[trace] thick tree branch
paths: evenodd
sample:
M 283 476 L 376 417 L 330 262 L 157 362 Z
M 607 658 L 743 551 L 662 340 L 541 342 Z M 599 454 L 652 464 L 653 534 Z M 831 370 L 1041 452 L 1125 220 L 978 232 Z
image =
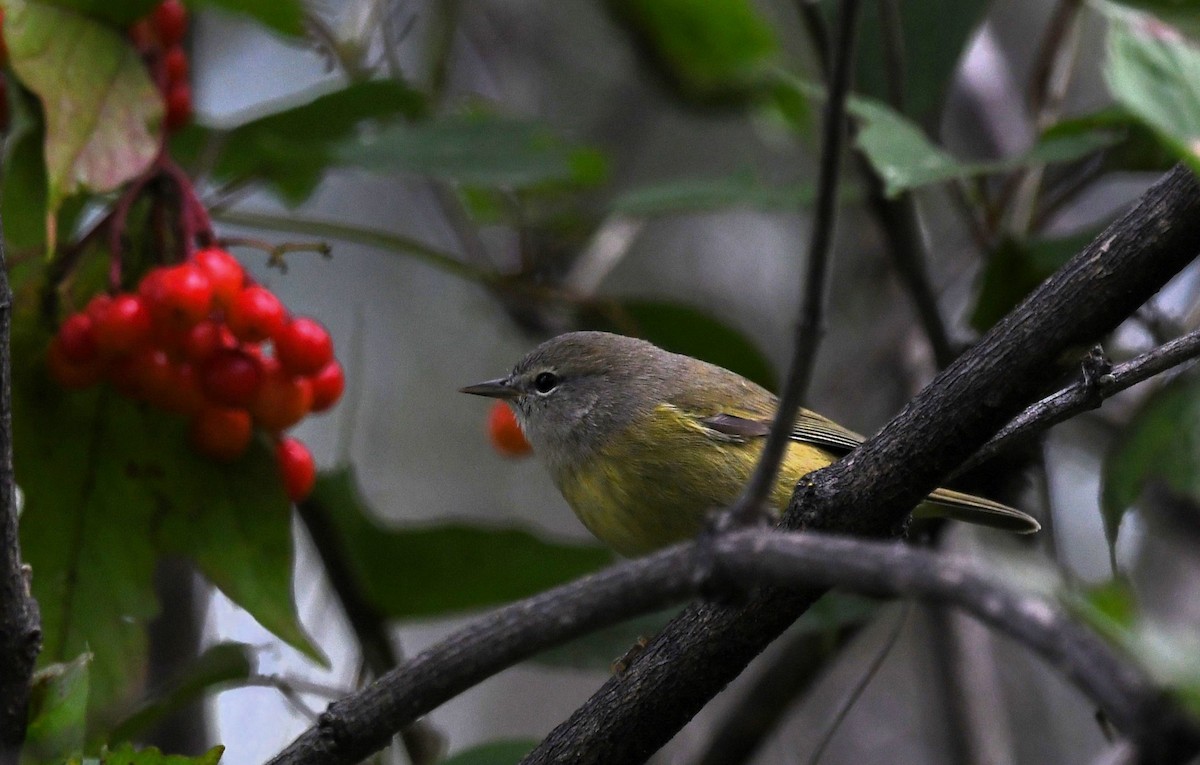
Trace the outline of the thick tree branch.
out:
M 0 229 L 0 765 L 15 765 L 18 761 L 27 726 L 30 681 L 41 645 L 40 617 L 37 605 L 30 592 L 30 572 L 22 563 L 19 540 L 16 489 L 13 463 L 12 416 L 12 382 L 10 348 L 12 297 L 4 255 L 3 234 Z
M 723 573 L 742 586 L 769 585 L 784 589 L 839 586 L 864 594 L 908 597 L 956 606 L 1032 649 L 1101 706 L 1118 731 L 1141 742 L 1168 735 L 1173 743 L 1194 749 L 1200 745 L 1200 734 L 1144 675 L 1094 633 L 1076 623 L 1053 601 L 1004 588 L 996 574 L 959 558 L 897 544 L 816 534 L 783 534 L 762 530 L 734 532 L 713 542 L 683 544 L 638 560 L 628 561 L 581 580 L 497 610 L 445 639 L 363 690 L 331 705 L 319 722 L 273 760 L 272 764 L 354 763 L 386 744 L 394 731 L 476 683 L 533 654 L 608 623 L 658 608 L 694 593 L 705 584 L 690 574 L 705 556 L 716 555 Z
M 900 533 L 910 509 L 954 468 L 1027 405 L 1052 376 L 1057 356 L 1070 345 L 1091 343 L 1117 326 L 1195 257 L 1200 246 L 1200 186 L 1190 171 L 1179 165 L 1145 193 L 1135 206 L 1035 291 L 971 349 L 948 367 L 876 436 L 834 465 L 804 478 L 783 521 L 786 525 L 876 536 Z M 738 611 L 697 605 L 672 622 L 643 652 L 623 677 L 609 681 L 531 754 L 526 762 L 639 763 L 659 748 L 820 595 L 816 592 L 765 592 Z

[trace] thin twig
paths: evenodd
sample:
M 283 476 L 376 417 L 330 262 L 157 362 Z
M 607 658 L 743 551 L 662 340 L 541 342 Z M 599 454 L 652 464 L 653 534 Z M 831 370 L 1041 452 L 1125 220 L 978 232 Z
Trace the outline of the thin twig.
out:
M 957 470 L 956 475 L 967 472 L 1020 441 L 1083 412 L 1099 407 L 1105 399 L 1163 372 L 1200 356 L 1200 330 L 1196 330 L 1120 364 L 1115 365 L 1108 374 L 1095 379 L 1084 379 L 1041 400 L 1026 409 L 1013 419 Z
M 769 586 L 803 590 L 836 586 L 875 596 L 912 598 L 953 605 L 1034 651 L 1102 708 L 1119 731 L 1149 745 L 1169 744 L 1191 752 L 1200 749 L 1200 734 L 1173 700 L 1161 693 L 1151 680 L 1098 636 L 1075 621 L 1055 602 L 1007 588 L 996 573 L 956 557 L 901 545 L 813 533 L 793 534 L 751 530 L 731 533 L 712 544 L 684 543 L 637 560 L 623 562 L 603 571 L 494 611 L 444 639 L 362 690 L 330 705 L 317 726 L 308 730 L 271 761 L 271 765 L 351 765 L 386 745 L 393 731 L 516 662 L 599 627 L 654 610 L 691 595 L 705 585 L 691 574 L 702 555 L 717 554 L 723 571 L 744 587 Z
M 906 603 L 899 613 L 887 637 L 865 668 L 853 686 L 847 691 L 839 702 L 832 719 L 822 732 L 818 743 L 808 761 L 809 765 L 818 765 L 828 746 L 852 709 L 857 703 L 895 646 L 904 625 L 911 611 Z
M 731 709 L 727 716 L 714 725 L 715 730 L 705 751 L 695 765 L 739 765 L 753 760 L 763 744 L 784 719 L 800 696 L 810 688 L 821 672 L 861 629 L 861 623 L 850 623 L 828 635 L 816 635 L 806 632 L 791 637 L 766 668 L 761 671 L 753 684 Z
M 26 733 L 31 678 L 42 641 L 39 608 L 30 591 L 30 570 L 22 561 L 18 528 L 18 511 L 13 459 L 12 404 L 12 378 L 10 344 L 13 299 L 4 258 L 3 231 L 0 225 L 0 765 L 17 765 Z
M 354 571 L 340 534 L 321 503 L 311 498 L 296 504 L 296 510 L 321 560 L 324 571 L 361 648 L 363 660 L 372 677 L 381 677 L 399 665 L 402 658 L 390 636 L 386 616 L 369 600 L 357 575 Z M 430 765 L 439 759 L 444 748 L 443 737 L 427 722 L 418 720 L 406 726 L 399 732 L 405 749 L 413 765 Z
M 796 326 L 793 355 L 774 421 L 755 469 L 735 507 L 735 513 L 744 517 L 758 512 L 773 488 L 779 468 L 790 440 L 797 412 L 806 395 L 823 329 L 827 274 L 835 226 L 842 151 L 846 128 L 845 107 L 850 84 L 857 25 L 861 5 L 860 0 L 844 0 L 839 7 L 839 19 L 833 65 L 825 106 L 822 148 L 813 225 L 799 319 Z

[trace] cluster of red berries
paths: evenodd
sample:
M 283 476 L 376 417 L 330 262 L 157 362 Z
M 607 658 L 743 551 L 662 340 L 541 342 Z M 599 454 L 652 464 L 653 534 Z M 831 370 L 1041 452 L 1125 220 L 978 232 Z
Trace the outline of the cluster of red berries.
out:
M 129 30 L 129 37 L 144 58 L 157 85 L 164 97 L 166 106 L 164 125 L 168 131 L 174 131 L 188 123 L 192 115 L 192 93 L 188 80 L 189 66 L 188 57 L 182 46 L 187 27 L 187 12 L 181 0 L 163 0 L 148 16 L 134 23 Z
M 277 455 L 289 497 L 298 502 L 311 490 L 316 475 L 312 458 L 303 443 L 279 435 L 309 414 L 324 411 L 336 404 L 344 389 L 344 371 L 334 356 L 332 340 L 324 327 L 312 318 L 290 316 L 280 300 L 268 289 L 249 280 L 239 262 L 222 248 L 210 247 L 197 251 L 186 263 L 147 271 L 136 292 L 98 295 L 62 323 L 48 350 L 48 372 L 64 388 L 80 389 L 108 380 L 121 394 L 160 409 L 190 418 L 190 442 L 198 453 L 224 462 L 239 459 L 250 445 L 255 425 L 277 439 Z

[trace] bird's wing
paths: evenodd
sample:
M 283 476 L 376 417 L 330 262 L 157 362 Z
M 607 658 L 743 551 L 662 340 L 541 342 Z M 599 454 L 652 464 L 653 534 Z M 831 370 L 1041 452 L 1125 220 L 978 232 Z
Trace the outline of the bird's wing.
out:
M 844 455 L 864 441 L 864 437 L 810 410 L 801 409 L 794 425 L 791 438 L 795 441 L 814 445 L 838 455 Z M 771 421 L 760 417 L 723 412 L 700 418 L 700 422 L 714 431 L 730 436 L 745 438 L 765 437 L 769 432 Z

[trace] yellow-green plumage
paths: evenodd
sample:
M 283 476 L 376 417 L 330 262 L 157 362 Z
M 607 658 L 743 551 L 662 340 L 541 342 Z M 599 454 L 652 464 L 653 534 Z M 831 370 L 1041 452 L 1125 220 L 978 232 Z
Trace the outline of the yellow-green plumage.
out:
M 605 333 L 583 332 L 555 337 L 525 357 L 507 378 L 463 389 L 469 392 L 512 399 L 519 419 L 536 452 L 542 456 L 565 499 L 589 530 L 619 553 L 634 556 L 696 535 L 710 512 L 730 505 L 738 496 L 756 465 L 778 402 L 767 390 L 724 368 L 661 350 L 646 342 Z M 779 511 L 785 507 L 799 478 L 830 464 L 862 441 L 862 436 L 808 410 L 801 410 L 770 502 Z M 946 515 L 961 520 L 1025 532 L 1038 530 L 1036 521 L 1018 510 L 974 496 L 939 488 L 917 511 L 924 515 Z

